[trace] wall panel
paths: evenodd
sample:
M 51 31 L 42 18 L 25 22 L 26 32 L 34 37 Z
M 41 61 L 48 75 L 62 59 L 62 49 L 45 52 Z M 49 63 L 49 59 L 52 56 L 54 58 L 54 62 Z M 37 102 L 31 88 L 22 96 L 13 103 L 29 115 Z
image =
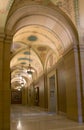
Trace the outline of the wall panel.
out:
M 65 71 L 64 64 L 63 60 L 61 60 L 58 65 L 57 68 L 57 82 L 58 96 L 58 111 L 64 113 L 66 113 L 66 92 L 65 79 Z

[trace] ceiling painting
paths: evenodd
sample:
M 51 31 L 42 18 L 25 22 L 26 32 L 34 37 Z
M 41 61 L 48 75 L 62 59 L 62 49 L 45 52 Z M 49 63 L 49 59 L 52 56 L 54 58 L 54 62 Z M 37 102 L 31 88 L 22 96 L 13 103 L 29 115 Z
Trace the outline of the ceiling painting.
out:
M 31 45 L 34 50 L 38 51 L 40 50 L 36 48 L 40 48 L 40 45 L 42 49 L 43 47 L 41 46 L 45 46 L 46 43 L 46 47 L 50 48 L 55 51 L 55 54 L 56 52 L 58 56 L 59 55 L 58 52 L 59 51 L 61 50 L 62 52 L 64 48 L 63 46 L 59 40 L 56 35 L 55 35 L 45 28 L 37 26 L 27 26 L 29 27 L 25 27 L 20 30 L 15 34 L 13 42 L 17 42 L 18 41 L 22 43 L 24 42 L 24 44 L 28 46 Z M 35 41 L 29 40 L 29 39 L 32 35 L 35 39 L 36 37 L 36 40 Z M 33 47 L 34 45 L 34 49 Z M 16 51 L 18 51 L 17 49 Z
M 27 49 L 17 54 L 17 55 L 14 56 L 12 59 L 10 64 L 10 67 L 11 69 L 16 66 L 17 67 L 19 65 L 22 66 L 23 69 L 25 67 L 27 69 L 28 66 L 30 62 L 32 67 L 35 68 L 36 71 L 37 71 L 38 74 L 38 76 L 39 74 L 42 73 L 43 70 L 42 64 L 40 60 L 33 50 L 31 50 L 30 58 L 29 58 L 29 52 L 28 55 L 25 55 L 25 52 L 28 52 L 28 50 Z M 25 64 L 22 64 L 22 61 L 24 63 L 25 62 Z M 26 53 L 27 54 L 27 53 Z

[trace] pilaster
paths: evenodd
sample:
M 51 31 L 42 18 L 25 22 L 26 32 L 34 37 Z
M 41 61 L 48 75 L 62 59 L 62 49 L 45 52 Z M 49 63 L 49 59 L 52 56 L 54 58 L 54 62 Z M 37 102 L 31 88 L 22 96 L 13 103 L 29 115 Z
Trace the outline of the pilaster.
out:
M 48 91 L 47 78 L 47 71 L 44 75 L 44 105 L 45 109 L 48 109 Z
M 0 129 L 4 128 L 3 127 L 3 78 L 2 80 L 3 76 L 2 78 L 3 70 L 3 44 L 4 38 L 4 34 L 0 34 Z
M 79 58 L 80 62 L 80 70 L 81 76 L 80 74 L 81 79 L 82 93 L 82 99 L 83 103 L 82 101 L 83 107 L 82 105 L 83 109 L 83 122 L 84 120 L 84 44 L 80 44 L 79 47 L 79 52 L 80 60 Z
M 83 122 L 82 104 L 82 91 L 81 76 L 81 72 L 80 57 L 80 52 L 79 47 L 78 45 L 74 45 L 69 52 L 65 54 L 64 58 L 65 66 L 66 80 L 65 78 L 66 84 L 66 88 L 67 104 L 67 116 L 72 119 L 75 120 L 77 120 L 79 122 Z
M 0 86 L 0 97 L 1 95 L 0 101 L 1 105 L 0 106 L 0 120 L 1 124 L 0 125 L 0 129 L 5 130 L 10 130 L 10 98 L 11 100 L 10 95 L 10 48 L 12 40 L 12 37 L 8 36 L 4 36 L 3 34 L 1 35 L 0 36 L 0 60 L 1 58 L 0 62 L 1 66 L 0 64 L 0 72 L 1 70 L 0 77 L 0 81 L 1 79 Z

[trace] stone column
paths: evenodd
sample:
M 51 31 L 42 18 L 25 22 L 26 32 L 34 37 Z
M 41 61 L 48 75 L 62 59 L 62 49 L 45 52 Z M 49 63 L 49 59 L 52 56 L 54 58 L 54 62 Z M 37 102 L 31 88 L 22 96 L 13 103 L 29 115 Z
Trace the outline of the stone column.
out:
M 0 46 L 1 50 L 0 51 L 1 55 L 0 56 L 1 56 L 1 60 L 2 62 L 0 68 L 1 66 L 0 70 L 1 68 L 1 75 L 2 73 L 1 78 L 1 86 L 0 84 L 1 88 L 0 91 L 1 95 L 0 93 L 1 99 L 0 97 L 1 102 L 0 100 L 1 106 L 0 104 L 1 110 L 2 112 L 0 116 L 1 120 L 0 122 L 2 122 L 1 126 L 2 128 L 0 129 L 5 130 L 10 130 L 10 98 L 11 100 L 10 94 L 11 90 L 10 92 L 11 89 L 10 86 L 11 88 L 10 83 L 10 51 L 12 38 L 8 36 L 6 38 L 5 36 Z
M 1 35 L 0 33 L 0 130 L 3 130 L 3 122 L 4 124 L 3 119 L 3 81 L 2 77 L 3 71 L 3 47 L 4 35 Z
M 75 5 L 76 17 L 77 25 L 79 36 L 79 54 L 80 68 L 80 76 L 81 80 L 82 92 L 82 106 L 83 120 L 84 122 L 84 5 L 83 7 L 84 3 L 84 0 L 76 0 L 76 7 Z

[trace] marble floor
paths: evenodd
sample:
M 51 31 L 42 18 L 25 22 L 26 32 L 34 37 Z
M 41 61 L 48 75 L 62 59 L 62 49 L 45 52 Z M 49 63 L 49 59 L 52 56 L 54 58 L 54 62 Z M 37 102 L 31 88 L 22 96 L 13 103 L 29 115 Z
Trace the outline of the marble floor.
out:
M 31 107 L 18 105 L 12 105 L 11 108 L 11 130 L 84 130 L 84 123 L 80 124 L 71 120 L 67 119 L 66 116 L 57 115 L 54 113 L 52 113 L 46 112 L 40 109 L 35 107 Z

